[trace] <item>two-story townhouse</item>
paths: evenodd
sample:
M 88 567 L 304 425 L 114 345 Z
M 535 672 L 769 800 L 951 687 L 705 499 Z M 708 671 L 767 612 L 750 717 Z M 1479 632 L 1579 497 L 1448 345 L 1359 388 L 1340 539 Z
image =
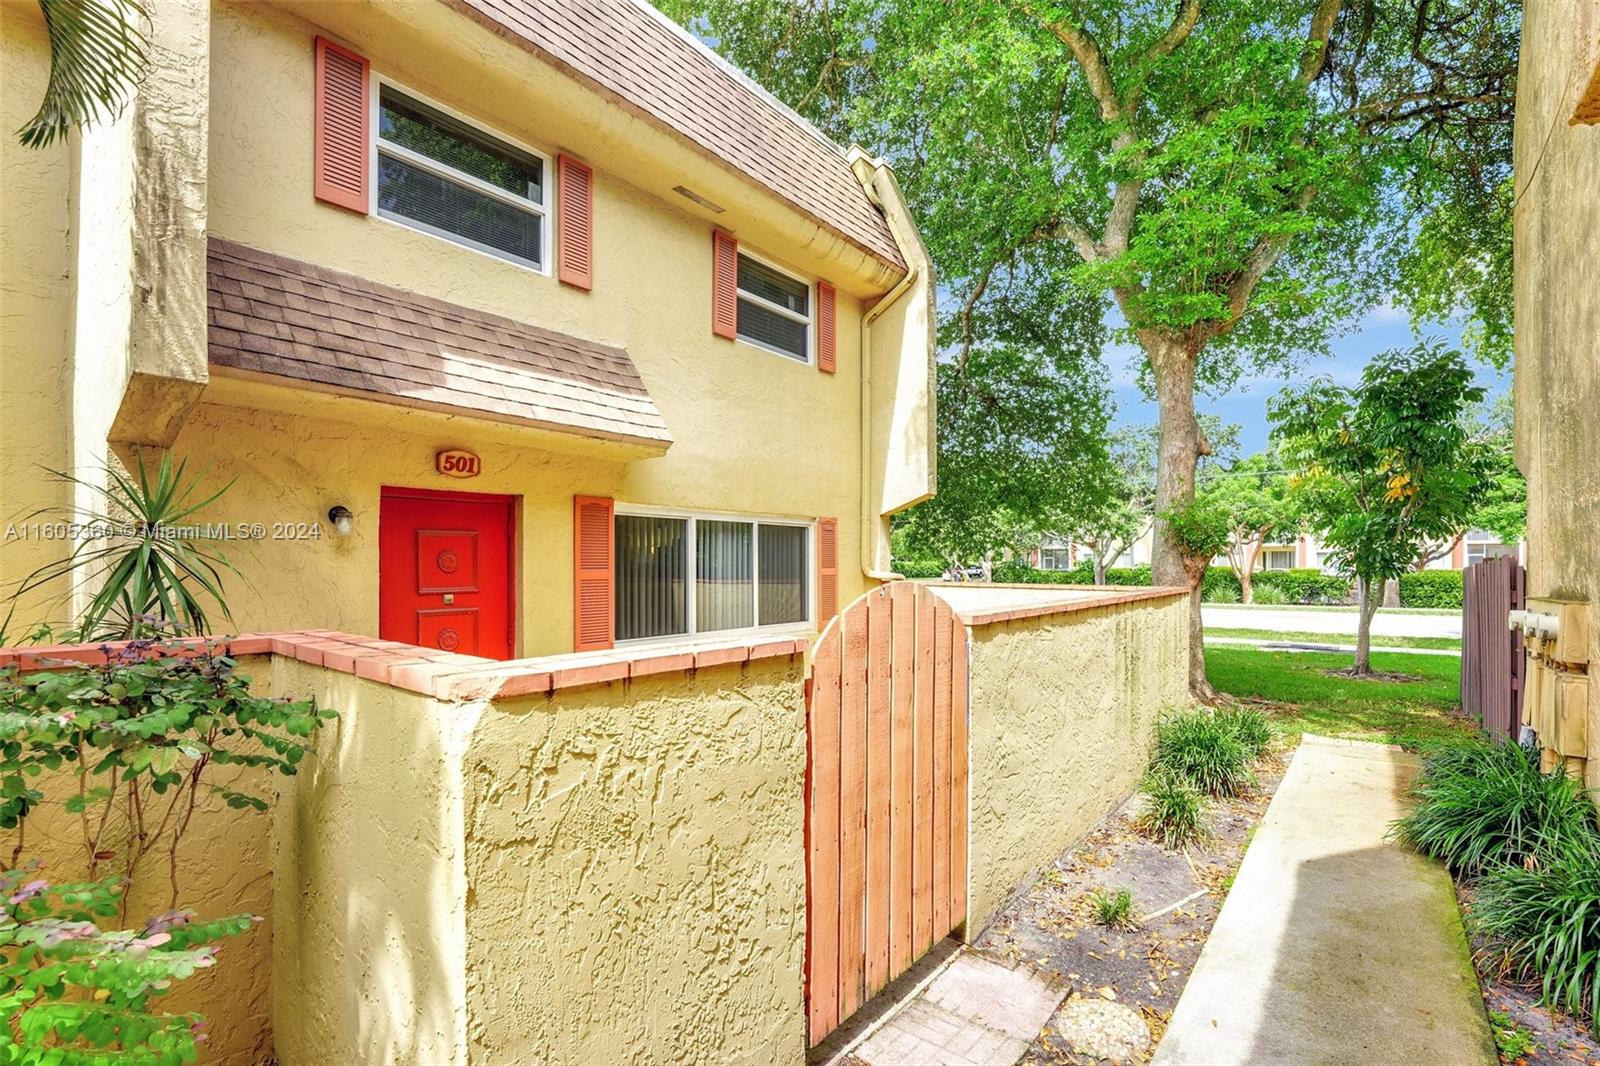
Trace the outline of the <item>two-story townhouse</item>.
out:
M 42 152 L 5 141 L 0 416 L 6 517 L 54 507 L 90 511 L 92 490 L 46 478 L 43 467 L 97 479 L 106 464 L 169 448 L 225 494 L 204 513 L 242 577 L 227 581 L 235 629 L 331 628 L 501 659 L 733 633 L 807 634 L 890 569 L 886 519 L 934 491 L 932 269 L 890 170 L 858 149 L 843 150 L 652 8 L 636 1 L 449 0 L 387 4 L 152 0 L 150 72 L 122 117 Z M 4 0 L 5 128 L 18 129 L 42 95 L 50 56 L 37 4 Z M 0 580 L 10 583 L 68 547 L 18 526 L 0 550 Z M 38 620 L 64 620 L 68 609 L 25 604 Z

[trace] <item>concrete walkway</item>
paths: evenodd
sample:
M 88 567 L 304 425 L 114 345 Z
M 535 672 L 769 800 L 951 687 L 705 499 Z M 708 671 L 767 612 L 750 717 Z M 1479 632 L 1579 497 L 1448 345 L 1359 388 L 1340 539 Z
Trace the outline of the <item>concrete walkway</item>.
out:
M 1416 771 L 1416 758 L 1390 746 L 1305 736 L 1256 834 L 1153 1060 L 1159 1066 L 1229 1063 L 1292 1064 L 1447 1063 L 1460 1066 L 1498 1062 L 1448 876 L 1442 867 L 1385 839 L 1388 825 L 1403 810 L 1403 793 Z

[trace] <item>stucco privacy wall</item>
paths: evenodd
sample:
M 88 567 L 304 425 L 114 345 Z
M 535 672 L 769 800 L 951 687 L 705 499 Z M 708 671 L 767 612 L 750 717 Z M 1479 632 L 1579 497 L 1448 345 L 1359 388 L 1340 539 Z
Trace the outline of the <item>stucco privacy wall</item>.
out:
M 805 909 L 804 796 L 805 748 L 801 663 L 795 656 L 573 690 L 548 699 L 497 702 L 479 719 L 465 754 L 467 997 L 471 1062 L 478 1064 L 641 1062 L 645 1061 L 803 1063 L 805 1054 L 802 979 Z
M 207 920 L 237 914 L 271 915 L 273 895 L 269 857 L 272 822 L 269 814 L 230 809 L 219 795 L 206 790 L 202 795 L 177 856 L 181 893 L 175 901 L 171 896 L 168 849 L 160 846 L 142 858 L 126 893 L 128 927 L 140 929 L 146 919 L 178 907 Z M 272 1056 L 270 981 L 273 922 L 266 921 L 240 936 L 219 941 L 217 965 L 179 984 L 171 995 L 160 1000 L 159 1009 L 175 1013 L 200 1012 L 207 1020 L 204 1062 L 218 1066 L 257 1066 Z M 89 867 L 80 818 L 65 811 L 60 802 L 79 787 L 63 773 L 58 783 L 45 776 L 37 783 L 47 800 L 28 815 L 24 859 L 41 861 L 43 875 L 60 884 L 88 879 Z M 213 767 L 209 779 L 213 785 L 271 797 L 276 786 L 268 776 L 240 767 Z M 114 877 L 123 871 L 122 857 L 129 835 L 126 821 L 119 817 L 106 825 L 101 836 L 105 849 L 117 853 L 94 873 L 97 878 Z M 259 693 L 271 694 L 273 666 L 266 656 L 240 656 L 237 669 Z M 0 846 L 8 857 L 15 844 L 15 833 L 7 833 Z
M 1586 784 L 1600 789 L 1600 536 L 1600 452 L 1594 447 L 1596 415 L 1600 408 L 1600 197 L 1595 190 L 1600 168 L 1600 125 L 1570 123 L 1600 59 L 1600 0 L 1549 0 L 1525 7 L 1515 129 L 1515 347 L 1516 460 L 1529 481 L 1527 595 L 1584 601 L 1588 604 L 1589 665 Z
M 968 939 L 985 929 L 1008 895 L 1078 838 L 1134 787 L 1149 761 L 1158 714 L 1187 700 L 1188 596 L 1179 592 L 1167 597 L 970 625 L 969 840 Z

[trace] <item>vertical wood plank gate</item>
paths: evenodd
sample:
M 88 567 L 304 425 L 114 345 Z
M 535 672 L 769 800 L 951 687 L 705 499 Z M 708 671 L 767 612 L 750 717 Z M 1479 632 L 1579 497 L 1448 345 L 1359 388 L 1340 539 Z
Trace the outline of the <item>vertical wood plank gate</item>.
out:
M 819 1043 L 845 1019 L 965 920 L 967 884 L 967 630 L 944 601 L 920 584 L 897 582 L 868 592 L 838 615 L 817 639 L 807 686 L 808 771 L 806 792 L 807 896 L 806 992 L 810 1044 Z
M 1464 710 L 1479 721 L 1487 733 L 1498 739 L 1516 740 L 1520 731 L 1524 659 L 1520 639 L 1507 625 L 1507 614 L 1525 607 L 1525 572 L 1515 556 L 1505 556 L 1476 563 L 1463 571 L 1461 695 Z

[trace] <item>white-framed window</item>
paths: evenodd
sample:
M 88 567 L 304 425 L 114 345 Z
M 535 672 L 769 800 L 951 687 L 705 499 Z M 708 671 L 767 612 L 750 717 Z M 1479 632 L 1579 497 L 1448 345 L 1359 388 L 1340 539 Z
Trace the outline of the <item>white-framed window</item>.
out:
M 1295 553 L 1295 548 L 1265 548 L 1261 554 L 1261 570 L 1288 570 L 1293 568 Z
M 807 626 L 813 617 L 813 523 L 799 520 L 683 513 L 617 505 L 614 518 L 615 588 L 615 632 L 618 643 L 735 631 Z
M 549 273 L 552 169 L 547 156 L 512 141 L 380 77 L 372 94 L 375 109 L 372 171 L 373 213 L 378 216 L 543 273 Z
M 811 362 L 813 289 L 809 283 L 741 250 L 738 255 L 737 280 L 737 335 L 739 340 L 804 363 Z
M 1045 546 L 1040 549 L 1040 570 L 1064 571 L 1072 569 L 1071 549 L 1064 546 Z

